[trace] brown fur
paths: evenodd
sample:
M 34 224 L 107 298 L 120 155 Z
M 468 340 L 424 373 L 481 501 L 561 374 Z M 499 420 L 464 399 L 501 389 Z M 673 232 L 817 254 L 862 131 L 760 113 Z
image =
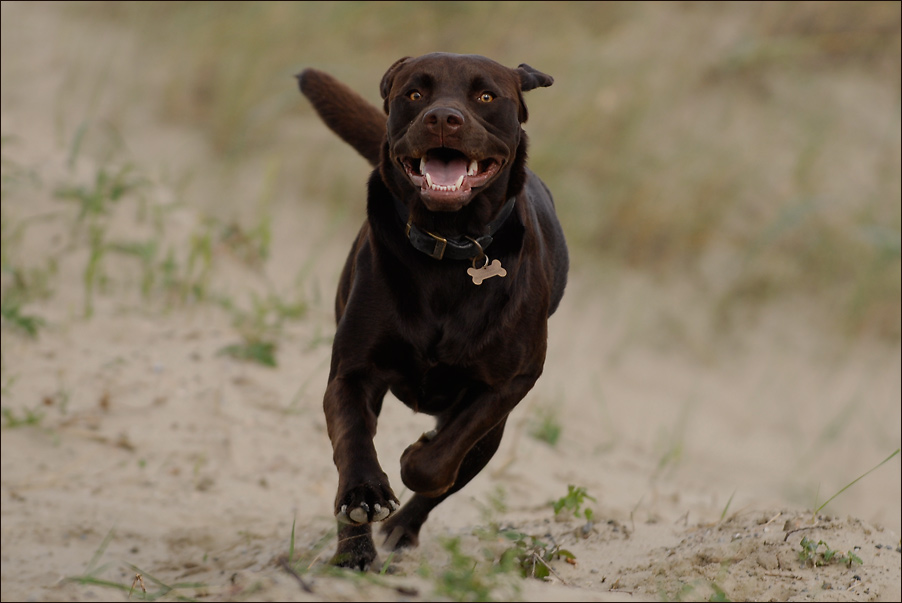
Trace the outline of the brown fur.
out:
M 337 329 L 323 408 L 339 478 L 334 510 L 339 520 L 338 545 L 333 564 L 366 570 L 377 557 L 370 524 L 380 520 L 390 548 L 416 546 L 420 529 L 431 510 L 478 474 L 498 448 L 508 415 L 540 377 L 545 359 L 548 319 L 563 296 L 568 268 L 567 249 L 548 188 L 525 165 L 527 140 L 521 126 L 528 116 L 522 92 L 551 84 L 552 78 L 525 65 L 513 70 L 480 56 L 436 54 L 398 60 L 383 77 L 381 91 L 387 116 L 331 76 L 308 68 L 299 77 L 301 89 L 328 126 L 376 167 L 368 182 L 367 215 L 342 272 L 336 298 Z M 372 445 L 384 396 L 390 391 L 411 409 L 437 417 L 436 433 L 422 435 L 401 456 L 401 479 L 414 494 L 401 510 Z M 466 271 L 483 259 L 435 259 L 413 246 L 405 231 L 405 217 L 417 228 L 465 244 L 473 238 L 492 236 L 485 255 L 501 262 L 507 274 L 475 285 Z M 459 189 L 448 192 L 423 184 L 416 166 L 422 156 L 436 175 L 454 171 L 465 161 L 478 160 L 479 169 L 463 178 Z M 502 208 L 513 198 L 513 212 L 505 220 Z

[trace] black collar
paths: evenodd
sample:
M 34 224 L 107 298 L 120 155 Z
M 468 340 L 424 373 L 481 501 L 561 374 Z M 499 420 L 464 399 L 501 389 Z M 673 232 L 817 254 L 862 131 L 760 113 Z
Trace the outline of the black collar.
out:
M 505 203 L 496 219 L 488 225 L 488 234 L 475 239 L 465 236 L 452 239 L 448 239 L 422 229 L 413 224 L 406 206 L 395 197 L 394 201 L 398 214 L 405 226 L 405 233 L 413 247 L 419 251 L 435 259 L 440 260 L 444 258 L 457 260 L 478 258 L 484 255 L 484 250 L 493 242 L 493 236 L 500 228 L 510 215 L 514 207 L 516 198 L 512 197 Z

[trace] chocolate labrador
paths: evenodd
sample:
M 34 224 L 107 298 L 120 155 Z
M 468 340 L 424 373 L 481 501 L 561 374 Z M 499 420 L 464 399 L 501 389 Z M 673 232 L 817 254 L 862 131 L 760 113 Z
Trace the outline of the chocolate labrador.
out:
M 309 68 L 298 76 L 300 88 L 328 126 L 376 167 L 368 180 L 367 217 L 352 247 L 339 281 L 335 306 L 337 325 L 323 409 L 339 478 L 334 510 L 339 525 L 335 565 L 366 570 L 377 557 L 370 524 L 380 521 L 389 549 L 417 546 L 419 531 L 431 510 L 481 472 L 499 446 L 508 415 L 534 385 L 544 368 L 548 317 L 556 310 L 565 289 L 570 259 L 548 187 L 526 167 L 527 137 L 521 126 L 528 118 L 522 92 L 552 85 L 552 78 L 524 64 L 514 70 L 482 56 L 437 53 L 396 61 L 380 81 L 385 113 L 327 74 Z M 436 427 L 406 448 L 400 459 L 402 481 L 414 494 L 402 508 L 379 462 L 373 441 L 384 397 L 389 391 L 412 410 L 436 417 Z

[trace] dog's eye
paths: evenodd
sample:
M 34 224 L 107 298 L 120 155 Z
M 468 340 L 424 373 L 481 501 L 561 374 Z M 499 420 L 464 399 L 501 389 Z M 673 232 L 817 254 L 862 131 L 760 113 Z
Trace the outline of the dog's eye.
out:
M 495 98 L 495 97 L 492 93 L 488 92 L 483 92 L 478 98 L 479 101 L 484 103 L 488 103 L 492 102 Z
M 418 91 L 415 90 L 408 93 L 408 98 L 413 101 L 417 101 L 421 99 L 422 98 L 422 94 Z

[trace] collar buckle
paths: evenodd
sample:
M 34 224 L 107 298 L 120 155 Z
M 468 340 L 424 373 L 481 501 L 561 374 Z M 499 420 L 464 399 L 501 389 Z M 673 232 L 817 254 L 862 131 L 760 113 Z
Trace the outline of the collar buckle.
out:
M 432 252 L 419 249 L 434 259 L 439 260 L 443 259 L 445 251 L 448 245 L 448 240 L 431 232 L 420 229 L 419 230 L 433 239 L 434 245 Z M 412 221 L 408 220 L 406 227 L 406 235 L 409 240 Z

